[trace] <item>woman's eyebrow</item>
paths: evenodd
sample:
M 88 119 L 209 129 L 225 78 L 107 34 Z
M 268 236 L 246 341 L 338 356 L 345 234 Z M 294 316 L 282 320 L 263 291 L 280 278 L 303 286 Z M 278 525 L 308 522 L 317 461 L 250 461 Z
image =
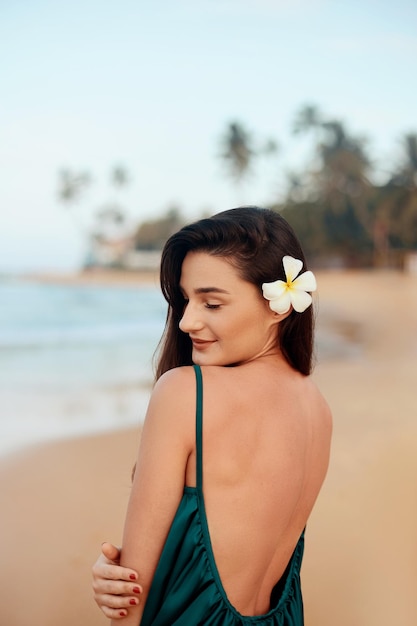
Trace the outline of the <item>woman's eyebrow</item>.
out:
M 197 294 L 214 293 L 220 293 L 227 294 L 231 295 L 229 294 L 231 293 L 223 289 L 216 287 L 201 287 L 196 289 L 193 291 Z
M 193 290 L 195 294 L 199 294 L 218 293 L 224 294 L 231 295 L 229 294 L 231 293 L 226 290 L 216 287 L 212 286 L 214 287 L 200 287 Z M 180 284 L 179 286 L 181 291 L 184 295 L 185 291 L 184 289 Z

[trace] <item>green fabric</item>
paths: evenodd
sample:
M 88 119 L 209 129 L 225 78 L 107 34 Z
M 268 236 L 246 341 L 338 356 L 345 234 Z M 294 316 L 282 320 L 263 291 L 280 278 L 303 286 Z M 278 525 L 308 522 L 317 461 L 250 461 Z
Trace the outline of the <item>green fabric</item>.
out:
M 264 615 L 247 617 L 240 614 L 229 602 L 221 583 L 212 551 L 205 510 L 202 488 L 202 381 L 200 366 L 194 366 L 197 383 L 196 437 L 197 467 L 197 486 L 194 488 L 186 486 L 161 555 L 142 617 L 141 626 L 303 626 L 303 607 L 300 583 L 300 570 L 304 545 L 304 532 L 300 538 L 284 574 L 271 593 L 271 610 Z

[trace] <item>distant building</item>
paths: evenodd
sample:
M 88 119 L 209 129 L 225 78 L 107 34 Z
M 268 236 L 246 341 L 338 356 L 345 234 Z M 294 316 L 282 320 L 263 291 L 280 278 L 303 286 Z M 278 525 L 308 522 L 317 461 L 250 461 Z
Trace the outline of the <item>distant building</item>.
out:
M 135 270 L 154 271 L 159 269 L 161 258 L 161 251 L 157 250 L 130 250 L 125 255 L 124 259 L 126 268 Z
M 104 239 L 100 237 L 96 237 L 91 241 L 89 254 L 84 265 L 89 268 L 116 268 L 133 270 L 154 271 L 159 268 L 161 253 L 160 251 L 134 250 L 134 238 L 131 236 L 127 236 L 116 239 Z

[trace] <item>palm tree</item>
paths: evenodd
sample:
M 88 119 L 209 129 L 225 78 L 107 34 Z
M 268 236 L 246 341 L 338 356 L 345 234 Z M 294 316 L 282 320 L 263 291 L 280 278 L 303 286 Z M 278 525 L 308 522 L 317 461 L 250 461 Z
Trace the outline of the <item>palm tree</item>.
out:
M 372 188 L 367 177 L 370 162 L 366 153 L 364 140 L 348 133 L 343 123 L 339 120 L 325 119 L 314 105 L 306 105 L 300 109 L 293 126 L 293 133 L 305 133 L 315 130 L 315 154 L 312 166 L 305 177 L 305 198 L 312 200 L 312 207 L 316 206 L 324 211 L 325 226 L 328 230 L 329 242 L 349 254 L 357 247 L 360 241 L 362 246 L 371 245 L 373 234 L 373 224 L 370 200 Z M 293 188 L 292 195 L 297 190 Z
M 323 129 L 323 116 L 317 105 L 313 104 L 305 104 L 300 107 L 295 116 L 292 125 L 292 131 L 293 135 L 300 135 L 313 134 L 313 146 L 311 159 L 314 164 L 318 157 L 318 146 L 320 142 L 320 135 Z M 287 178 L 288 188 L 288 199 L 293 200 L 297 197 L 314 198 L 318 195 L 315 189 L 314 173 L 316 166 L 313 166 L 302 174 L 298 174 L 290 173 Z
M 403 139 L 404 153 L 404 162 L 400 169 L 400 175 L 402 178 L 402 184 L 411 190 L 415 190 L 417 187 L 417 134 L 413 133 L 405 135 Z
M 322 123 L 322 117 L 321 113 L 316 105 L 310 104 L 306 104 L 301 107 L 296 115 L 294 120 L 292 129 L 294 134 L 304 133 L 309 131 L 320 127 Z
M 130 182 L 130 178 L 129 174 L 127 170 L 124 166 L 120 165 L 116 165 L 113 169 L 111 173 L 111 178 L 112 182 L 115 187 L 124 187 Z
M 95 221 L 94 236 L 96 240 L 98 239 L 103 242 L 108 242 L 121 238 L 125 233 L 126 228 L 125 225 L 127 220 L 126 211 L 118 200 L 115 198 L 103 204 L 95 213 Z M 121 165 L 115 165 L 110 172 L 110 182 L 114 188 L 120 190 L 130 182 L 130 177 L 126 168 Z
M 258 142 L 256 146 L 251 133 L 239 122 L 235 121 L 228 124 L 227 128 L 221 140 L 221 156 L 226 163 L 229 169 L 229 173 L 235 181 L 239 194 L 244 181 L 252 171 L 252 167 L 256 158 L 263 156 L 270 157 L 274 155 L 278 152 L 278 144 L 274 139 L 269 138 L 263 143 Z
M 91 178 L 88 172 L 81 172 L 75 173 L 67 169 L 61 169 L 58 174 L 58 194 L 61 201 L 69 204 L 77 201 L 86 187 L 91 183 Z
M 322 162 L 321 179 L 322 190 L 329 198 L 335 190 L 348 197 L 353 198 L 360 196 L 369 185 L 366 175 L 370 162 L 365 152 L 363 139 L 353 137 L 348 135 L 344 126 L 340 121 L 329 121 L 322 124 L 326 139 L 318 147 L 318 152 Z
M 408 247 L 417 247 L 417 134 L 411 133 L 405 135 L 402 140 L 403 148 L 403 162 L 397 170 L 391 177 L 387 184 L 383 189 L 382 202 L 385 212 L 385 218 L 389 225 L 389 231 L 396 244 Z
M 312 130 L 316 130 L 316 153 L 320 161 L 321 175 L 320 184 L 324 183 L 327 190 L 332 186 L 349 195 L 355 193 L 354 186 L 364 181 L 365 173 L 369 165 L 369 161 L 364 150 L 364 140 L 349 136 L 342 122 L 338 120 L 325 120 L 316 105 L 304 105 L 298 112 L 293 124 L 293 134 L 307 133 Z
M 250 134 L 240 122 L 231 122 L 228 127 L 222 141 L 222 148 L 223 146 L 222 156 L 228 163 L 232 177 L 239 183 L 242 181 L 249 171 L 255 152 L 252 146 L 252 140 Z
M 58 172 L 58 198 L 66 207 L 71 208 L 80 201 L 83 194 L 87 188 L 91 183 L 91 176 L 87 171 L 75 172 L 65 168 Z M 86 228 L 81 223 L 73 210 L 71 214 L 74 222 L 78 231 L 85 235 Z

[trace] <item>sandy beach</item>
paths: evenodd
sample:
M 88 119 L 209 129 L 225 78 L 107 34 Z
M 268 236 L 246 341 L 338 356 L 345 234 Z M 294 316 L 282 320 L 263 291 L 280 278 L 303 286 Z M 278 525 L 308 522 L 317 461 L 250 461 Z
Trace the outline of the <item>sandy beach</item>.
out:
M 333 451 L 328 477 L 307 528 L 305 558 L 302 571 L 306 626 L 414 626 L 417 622 L 417 488 L 417 276 L 384 271 L 376 272 L 318 272 L 318 330 L 325 327 L 343 336 L 352 348 L 348 356 L 319 359 L 314 376 L 332 408 L 334 419 Z M 130 486 L 130 474 L 140 435 L 139 428 L 34 446 L 0 459 L 0 588 L 1 592 L 0 623 L 5 626 L 103 626 L 109 623 L 92 601 L 90 569 L 105 539 L 119 544 Z

